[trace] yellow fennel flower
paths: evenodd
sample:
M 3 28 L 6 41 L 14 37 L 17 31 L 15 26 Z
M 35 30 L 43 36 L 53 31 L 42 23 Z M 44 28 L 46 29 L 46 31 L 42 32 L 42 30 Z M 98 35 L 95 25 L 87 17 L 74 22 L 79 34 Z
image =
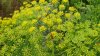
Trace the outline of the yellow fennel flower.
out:
M 62 23 L 62 19 L 60 18 L 58 18 L 57 21 L 58 24 Z
M 28 2 L 24 1 L 23 4 L 24 5 L 28 4 Z
M 41 26 L 39 29 L 41 30 L 39 31 L 45 31 L 46 29 L 46 27 L 45 26 Z
M 67 3 L 69 1 L 67 0 L 62 0 L 63 3 Z
M 75 18 L 76 17 L 80 17 L 80 13 L 79 12 L 75 12 L 77 13 L 74 13 Z
M 53 21 L 52 20 L 48 20 L 46 23 L 49 27 L 53 26 Z
M 59 11 L 57 14 L 60 16 L 61 16 L 65 13 L 63 11 Z
M 59 11 L 56 9 L 55 9 L 51 12 L 56 13 Z
M 61 30 L 63 26 L 64 25 L 58 25 L 57 28 L 59 30 Z
M 38 2 L 35 1 L 30 2 L 34 5 Z
M 23 21 L 21 25 L 24 26 L 26 26 L 28 22 L 27 21 Z
M 39 3 L 44 3 L 46 1 L 44 0 L 39 0 Z
M 70 13 L 66 13 L 65 16 L 65 17 L 69 19 L 71 16 L 71 14 Z
M 77 12 L 75 14 L 74 12 L 74 17 L 78 19 L 80 19 L 80 14 L 81 13 Z
M 52 0 L 52 4 L 56 4 L 58 1 L 59 0 Z
M 32 24 L 36 23 L 37 21 L 38 20 L 34 19 L 32 20 Z
M 70 12 L 71 11 L 75 11 L 77 9 L 74 7 L 69 7 Z
M 41 7 L 39 5 L 35 7 L 35 11 L 36 9 L 37 11 L 41 9 Z
M 56 31 L 52 31 L 54 32 L 51 32 L 51 37 L 53 37 L 57 36 L 57 32 Z
M 59 10 L 65 10 L 65 6 L 62 4 L 60 5 L 59 6 Z
M 42 22 L 46 24 L 48 22 L 47 19 L 47 18 L 45 18 L 41 21 L 44 21 Z
M 100 23 L 97 25 L 100 26 Z
M 29 30 L 29 32 L 31 32 L 35 30 L 35 27 L 30 27 Z

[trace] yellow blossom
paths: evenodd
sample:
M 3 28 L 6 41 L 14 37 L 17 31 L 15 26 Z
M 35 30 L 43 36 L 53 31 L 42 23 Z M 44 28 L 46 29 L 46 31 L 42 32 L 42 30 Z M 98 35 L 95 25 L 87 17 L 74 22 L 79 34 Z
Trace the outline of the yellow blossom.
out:
M 29 2 L 24 1 L 23 4 L 24 5 L 25 5 Z
M 35 30 L 35 27 L 30 27 L 29 30 L 29 32 L 31 32 Z
M 41 7 L 39 5 L 35 7 L 35 11 L 36 9 L 37 11 L 41 9 Z
M 69 19 L 71 16 L 71 14 L 70 13 L 66 13 L 65 16 L 65 17 Z
M 48 22 L 47 19 L 47 18 L 45 18 L 42 20 L 45 24 L 46 23 Z
M 38 2 L 35 1 L 30 2 L 34 5 Z
M 100 26 L 100 23 L 97 25 Z
M 26 7 L 31 7 L 33 5 L 29 4 L 26 4 L 25 8 Z
M 39 0 L 39 3 L 44 3 L 46 1 L 44 0 Z
M 62 43 L 60 44 L 59 45 L 60 48 L 64 48 L 65 46 L 66 45 Z
M 59 1 L 57 0 L 52 0 L 52 3 L 55 4 Z
M 56 13 L 59 11 L 56 9 L 55 9 L 51 12 Z
M 48 14 L 44 12 L 42 15 L 45 16 Z
M 64 26 L 62 25 L 58 25 L 57 28 L 58 30 L 62 30 L 60 29 Z
M 61 16 L 65 13 L 63 11 L 59 11 L 58 14 L 60 16 Z
M 26 26 L 28 22 L 27 21 L 23 21 L 22 24 L 22 26 Z
M 71 11 L 75 11 L 77 9 L 74 7 L 69 7 L 70 12 Z
M 63 3 L 67 3 L 69 1 L 67 0 L 62 0 Z
M 39 29 L 41 30 L 39 31 L 45 31 L 46 29 L 46 27 L 45 26 L 41 26 Z
M 66 7 L 62 4 L 60 5 L 59 6 L 59 10 L 64 10 L 65 8 Z
M 76 17 L 80 17 L 80 13 L 79 12 L 75 12 L 77 13 L 74 13 L 75 18 Z
M 45 11 L 46 10 L 47 13 L 50 9 L 50 7 L 46 7 Z
M 54 31 L 52 33 L 51 31 L 51 36 L 54 37 L 58 34 L 56 33 L 58 32 Z
M 34 19 L 32 20 L 32 24 L 36 23 L 37 21 L 38 20 Z
M 78 19 L 80 19 L 80 14 L 81 13 L 77 12 L 75 14 L 74 12 L 74 17 Z
M 58 18 L 57 21 L 58 24 L 62 23 L 62 19 L 60 18 Z
M 52 20 L 48 20 L 46 23 L 49 27 L 53 26 L 53 21 Z

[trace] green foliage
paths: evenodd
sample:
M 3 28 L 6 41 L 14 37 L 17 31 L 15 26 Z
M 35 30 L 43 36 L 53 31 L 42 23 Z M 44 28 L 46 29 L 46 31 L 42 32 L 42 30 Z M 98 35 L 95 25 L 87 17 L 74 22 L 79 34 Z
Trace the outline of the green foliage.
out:
M 80 6 L 79 4 L 75 5 L 75 8 L 74 6 L 70 6 L 69 3 L 70 1 L 65 0 L 64 2 L 60 1 L 61 3 L 58 2 L 58 0 L 53 0 L 49 2 L 48 2 L 44 0 L 40 0 L 39 2 L 33 1 L 31 3 L 25 2 L 23 3 L 24 5 L 20 7 L 20 10 L 15 11 L 12 17 L 10 18 L 5 18 L 2 20 L 0 20 L 0 56 L 99 56 L 100 52 L 100 17 L 99 12 L 100 14 L 100 8 L 98 3 L 96 7 L 93 2 L 91 5 Z M 75 2 L 74 0 L 71 1 Z M 80 7 L 77 7 L 78 6 Z

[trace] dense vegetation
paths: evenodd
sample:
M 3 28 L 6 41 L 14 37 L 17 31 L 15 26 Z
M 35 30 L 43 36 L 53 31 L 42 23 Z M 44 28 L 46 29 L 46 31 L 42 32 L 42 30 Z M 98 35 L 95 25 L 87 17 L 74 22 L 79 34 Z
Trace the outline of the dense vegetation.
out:
M 23 2 L 23 6 L 21 6 L 19 10 L 14 11 L 13 16 L 8 18 L 8 17 L 3 18 L 3 19 L 4 20 L 0 19 L 0 56 L 100 56 L 100 6 L 100 0 L 62 0 L 40 0 L 38 1 L 33 1 L 29 2 L 27 1 Z

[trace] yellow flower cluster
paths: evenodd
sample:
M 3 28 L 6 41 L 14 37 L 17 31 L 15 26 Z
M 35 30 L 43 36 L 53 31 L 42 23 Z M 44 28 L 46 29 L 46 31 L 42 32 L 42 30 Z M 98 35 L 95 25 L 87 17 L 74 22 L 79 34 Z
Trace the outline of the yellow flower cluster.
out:
M 35 1 L 30 2 L 34 5 L 38 2 Z
M 28 2 L 24 1 L 23 4 L 24 5 L 28 4 Z
M 67 23 L 66 21 L 66 27 L 68 32 L 72 32 L 73 31 L 74 25 L 72 22 L 68 21 Z
M 33 8 L 37 11 L 38 11 L 42 8 L 38 5 Z
M 59 11 L 56 9 L 55 9 L 51 12 L 56 13 Z
M 63 3 L 67 3 L 69 1 L 67 0 L 62 0 Z
M 53 23 L 52 19 L 45 18 L 44 17 L 43 22 L 49 26 L 49 27 L 53 26 L 54 23 Z
M 29 21 L 23 21 L 21 25 L 24 26 L 26 26 L 28 22 Z
M 56 4 L 58 1 L 59 0 L 52 0 L 52 4 Z
M 76 8 L 74 7 L 69 7 L 69 11 L 73 11 L 72 12 L 76 10 Z
M 75 18 L 80 19 L 80 14 L 81 13 L 78 12 L 74 13 Z
M 59 19 L 56 19 L 56 21 L 58 24 L 62 23 L 62 19 L 61 18 L 57 18 Z
M 97 25 L 100 26 L 100 23 Z
M 60 5 L 59 6 L 59 10 L 65 10 L 65 6 L 62 4 Z
M 51 37 L 55 37 L 57 34 L 57 32 L 56 31 L 52 31 L 51 33 Z
M 46 29 L 46 27 L 45 26 L 41 26 L 39 29 L 41 30 L 39 31 L 45 31 Z
M 65 13 L 65 17 L 69 19 L 70 19 L 71 15 L 70 13 Z
M 39 3 L 44 3 L 46 1 L 44 0 L 39 0 Z
M 29 30 L 30 33 L 34 31 L 35 29 L 35 27 L 30 27 Z
M 59 11 L 57 14 L 60 16 L 61 16 L 65 13 L 63 11 Z
M 32 20 L 32 24 L 34 24 L 38 21 L 35 19 L 34 19 Z

